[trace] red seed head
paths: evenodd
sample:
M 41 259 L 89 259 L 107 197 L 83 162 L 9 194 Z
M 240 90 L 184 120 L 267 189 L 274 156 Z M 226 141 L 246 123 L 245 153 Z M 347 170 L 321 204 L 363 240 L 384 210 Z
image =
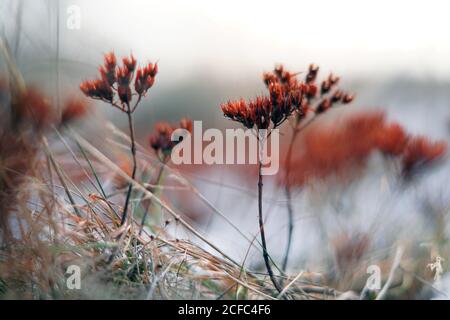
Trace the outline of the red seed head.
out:
M 319 104 L 315 110 L 316 114 L 318 114 L 322 113 L 326 111 L 331 107 L 331 103 L 329 99 L 323 99 Z
M 345 94 L 342 99 L 342 103 L 347 104 L 351 103 L 354 99 L 354 95 L 350 94 Z
M 158 65 L 156 62 L 153 68 L 150 73 L 151 78 L 152 77 L 155 77 L 158 72 Z
M 136 59 L 132 56 L 134 55 L 130 55 L 130 57 L 125 57 L 122 59 L 123 65 L 127 68 L 130 73 L 134 72 L 134 71 L 136 67 Z
M 318 66 L 314 64 L 310 64 L 307 75 L 305 80 L 307 84 L 313 83 L 316 79 L 319 69 L 319 67 Z
M 80 84 L 80 90 L 87 96 L 93 98 L 101 99 L 107 101 L 112 102 L 113 98 L 113 91 L 110 85 L 101 79 L 97 79 L 95 80 L 87 80 Z
M 115 68 L 117 64 L 116 56 L 115 56 L 114 52 L 110 52 L 104 55 L 104 65 L 106 69 L 107 70 L 111 70 L 115 69 Z
M 122 103 L 128 104 L 131 102 L 132 96 L 131 90 L 129 86 L 119 86 L 117 90 L 119 98 Z
M 124 66 L 118 68 L 116 73 L 117 81 L 119 86 L 128 86 L 130 83 L 132 74 L 126 66 Z

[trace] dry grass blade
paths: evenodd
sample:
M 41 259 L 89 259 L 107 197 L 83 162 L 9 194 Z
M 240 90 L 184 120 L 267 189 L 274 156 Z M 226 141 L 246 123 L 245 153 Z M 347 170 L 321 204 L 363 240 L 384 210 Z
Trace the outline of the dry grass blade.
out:
M 90 143 L 76 133 L 71 133 L 73 134 L 73 138 L 77 140 L 83 147 L 86 150 L 103 163 L 107 167 L 112 170 L 135 187 L 162 207 L 170 214 L 174 217 L 175 220 L 179 222 L 187 229 L 212 248 L 234 264 L 239 266 L 239 264 L 226 254 L 220 249 L 212 243 L 201 234 L 192 226 L 188 223 L 179 215 L 174 211 L 164 202 L 149 191 L 146 188 L 136 181 L 132 179 L 116 165 L 104 155 L 97 149 L 93 147 Z

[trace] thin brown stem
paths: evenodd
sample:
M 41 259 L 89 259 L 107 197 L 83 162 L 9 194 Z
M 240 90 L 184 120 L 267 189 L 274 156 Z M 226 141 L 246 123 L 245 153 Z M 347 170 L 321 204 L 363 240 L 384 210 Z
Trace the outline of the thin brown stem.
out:
M 131 151 L 133 163 L 133 166 L 131 178 L 133 181 L 135 178 L 137 169 L 136 148 L 134 129 L 134 128 L 131 109 L 129 104 L 127 104 L 127 109 L 126 113 L 128 117 L 128 121 L 130 134 L 131 146 Z M 133 186 L 130 182 L 127 193 L 123 212 L 120 226 L 124 225 L 126 221 L 127 217 L 127 213 L 131 195 L 132 193 Z
M 266 268 L 270 278 L 273 284 L 280 294 L 283 290 L 276 280 L 272 269 L 270 263 L 270 259 L 267 250 L 266 240 L 265 236 L 264 225 L 262 210 L 262 196 L 263 188 L 262 175 L 261 171 L 262 167 L 261 159 L 260 158 L 258 169 L 258 204 L 259 222 L 261 239 L 261 243 L 263 251 L 263 256 Z
M 287 246 L 285 251 L 283 260 L 282 264 L 282 268 L 283 272 L 286 271 L 292 240 L 294 225 L 294 221 L 293 212 L 291 191 L 289 178 L 290 174 L 291 162 L 293 148 L 299 131 L 297 125 L 294 129 L 293 133 L 288 149 L 286 156 L 285 171 L 285 193 L 287 201 L 288 221 Z
M 282 264 L 282 268 L 283 272 L 286 271 L 287 266 L 291 247 L 294 227 L 294 216 L 292 203 L 292 199 L 291 184 L 289 180 L 291 170 L 292 154 L 294 145 L 299 133 L 311 124 L 317 117 L 315 114 L 309 121 L 302 126 L 299 126 L 301 122 L 296 119 L 295 125 L 293 128 L 293 132 L 288 149 L 286 156 L 285 165 L 285 194 L 287 203 L 288 219 L 288 223 L 287 244 Z
M 134 112 L 138 106 L 141 100 L 143 95 L 141 93 L 140 95 L 139 93 L 138 98 L 135 104 L 131 110 L 131 113 L 135 113 Z

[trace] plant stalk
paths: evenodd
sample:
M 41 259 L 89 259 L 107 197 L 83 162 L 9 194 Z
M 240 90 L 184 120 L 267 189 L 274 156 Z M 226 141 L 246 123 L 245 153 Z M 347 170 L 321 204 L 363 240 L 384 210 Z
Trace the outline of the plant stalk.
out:
M 270 263 L 269 255 L 268 255 L 265 235 L 264 224 L 262 210 L 262 197 L 263 187 L 262 176 L 261 172 L 262 166 L 261 159 L 259 159 L 258 174 L 258 204 L 259 222 L 261 241 L 263 252 L 263 256 L 266 268 L 270 278 L 273 284 L 280 294 L 283 290 L 276 280 L 272 269 Z
M 285 168 L 285 195 L 287 200 L 288 222 L 287 245 L 286 247 L 282 264 L 282 269 L 285 273 L 287 266 L 292 242 L 294 223 L 292 200 L 291 188 L 289 179 L 291 168 L 291 162 L 293 147 L 295 143 L 296 138 L 299 131 L 297 127 L 296 127 L 293 132 L 288 149 L 286 156 Z
M 131 178 L 133 181 L 135 178 L 136 173 L 137 169 L 136 148 L 134 129 L 134 128 L 131 109 L 129 104 L 127 104 L 127 109 L 126 113 L 128 117 L 128 121 L 130 134 L 131 146 L 131 151 L 133 163 L 133 166 Z M 133 184 L 131 183 L 130 182 L 127 193 L 123 212 L 121 221 L 120 226 L 122 226 L 125 224 L 127 217 L 127 213 L 131 195 L 132 194 Z
M 284 256 L 282 264 L 282 271 L 285 272 L 287 267 L 290 252 L 292 241 L 294 226 L 294 216 L 292 202 L 292 198 L 291 185 L 289 180 L 291 169 L 291 161 L 293 149 L 294 145 L 299 133 L 306 128 L 312 123 L 314 122 L 317 117 L 317 114 L 306 123 L 302 126 L 300 126 L 300 120 L 301 119 L 297 118 L 293 130 L 293 134 L 291 138 L 290 142 L 286 156 L 285 169 L 285 194 L 287 202 L 288 218 L 288 224 L 287 245 Z

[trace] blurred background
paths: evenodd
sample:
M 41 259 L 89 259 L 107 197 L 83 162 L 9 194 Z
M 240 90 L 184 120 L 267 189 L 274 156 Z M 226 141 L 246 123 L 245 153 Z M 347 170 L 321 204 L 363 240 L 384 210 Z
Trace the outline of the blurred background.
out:
M 450 26 L 448 1 L 398 1 L 380 0 L 371 2 L 352 0 L 328 1 L 217 1 L 85 0 L 16 0 L 0 2 L 0 28 L 12 48 L 21 71 L 28 81 L 46 89 L 55 98 L 58 92 L 78 92 L 80 82 L 95 76 L 103 54 L 112 50 L 119 56 L 133 54 L 141 63 L 158 61 L 159 71 L 155 85 L 136 114 L 136 124 L 143 143 L 157 121 L 163 120 L 176 121 L 182 117 L 205 121 L 203 127 L 229 127 L 233 125 L 223 119 L 219 105 L 228 100 L 242 97 L 249 98 L 265 91 L 260 73 L 272 70 L 275 64 L 282 63 L 292 71 L 305 72 L 310 63 L 319 64 L 323 78 L 331 71 L 342 77 L 341 87 L 356 94 L 355 102 L 344 114 L 355 109 L 384 110 L 390 120 L 398 121 L 411 133 L 449 141 L 450 113 Z M 425 177 L 420 184 L 398 193 L 387 187 L 389 178 L 376 157 L 369 163 L 371 171 L 350 188 L 322 192 L 318 198 L 317 189 L 297 194 L 295 202 L 298 214 L 290 268 L 325 269 L 333 241 L 340 234 L 370 234 L 373 257 L 387 253 L 399 239 L 417 239 L 418 246 L 427 246 L 437 222 L 448 233 L 448 219 L 436 220 L 431 208 L 447 208 L 450 198 L 446 185 L 450 176 L 448 160 Z M 247 184 L 239 176 L 208 168 L 198 174 L 197 185 L 209 200 L 249 235 L 257 232 L 255 194 L 245 194 L 237 186 L 253 190 L 253 179 Z M 269 183 L 265 192 L 274 199 L 268 204 L 267 225 L 269 236 L 269 251 L 279 260 L 285 245 L 286 216 L 285 201 L 276 184 Z M 242 259 L 249 245 L 221 220 L 210 217 L 199 221 L 207 235 L 232 255 Z M 99 103 L 95 113 L 126 129 L 126 120 L 119 112 Z M 80 25 L 75 29 L 68 27 L 68 20 L 73 14 L 73 5 L 79 11 Z M 260 263 L 259 254 L 254 252 L 254 263 Z M 191 211 L 207 210 L 192 205 Z M 374 230 L 374 223 L 382 226 Z M 326 116 L 337 117 L 336 112 Z M 321 227 L 316 226 L 319 216 Z
M 175 118 L 186 115 L 187 109 L 193 119 L 217 116 L 219 103 L 234 97 L 248 97 L 261 93 L 264 88 L 260 78 L 261 72 L 271 70 L 276 63 L 283 63 L 292 71 L 305 71 L 310 62 L 321 66 L 323 75 L 331 71 L 343 77 L 344 86 L 358 93 L 357 106 L 386 107 L 395 118 L 401 111 L 402 117 L 415 130 L 426 130 L 435 135 L 442 134 L 442 123 L 433 123 L 432 116 L 438 114 L 441 120 L 449 100 L 448 85 L 450 78 L 450 42 L 448 38 L 449 22 L 446 16 L 450 5 L 445 1 L 380 1 L 365 3 L 355 0 L 331 1 L 270 1 L 246 2 L 234 0 L 224 2 L 198 1 L 99 0 L 95 1 L 16 0 L 1 2 L 1 29 L 9 38 L 22 71 L 28 79 L 49 86 L 56 83 L 57 65 L 60 76 L 60 89 L 77 91 L 81 79 L 92 78 L 102 58 L 102 54 L 114 50 L 118 56 L 133 53 L 139 61 L 159 61 L 160 73 L 148 103 L 152 108 L 142 108 L 141 112 L 151 112 L 151 121 L 170 115 Z M 67 27 L 73 16 L 72 5 L 79 9 L 80 29 Z M 113 118 L 115 113 L 106 108 L 99 108 Z M 42 81 L 44 76 L 53 81 Z

